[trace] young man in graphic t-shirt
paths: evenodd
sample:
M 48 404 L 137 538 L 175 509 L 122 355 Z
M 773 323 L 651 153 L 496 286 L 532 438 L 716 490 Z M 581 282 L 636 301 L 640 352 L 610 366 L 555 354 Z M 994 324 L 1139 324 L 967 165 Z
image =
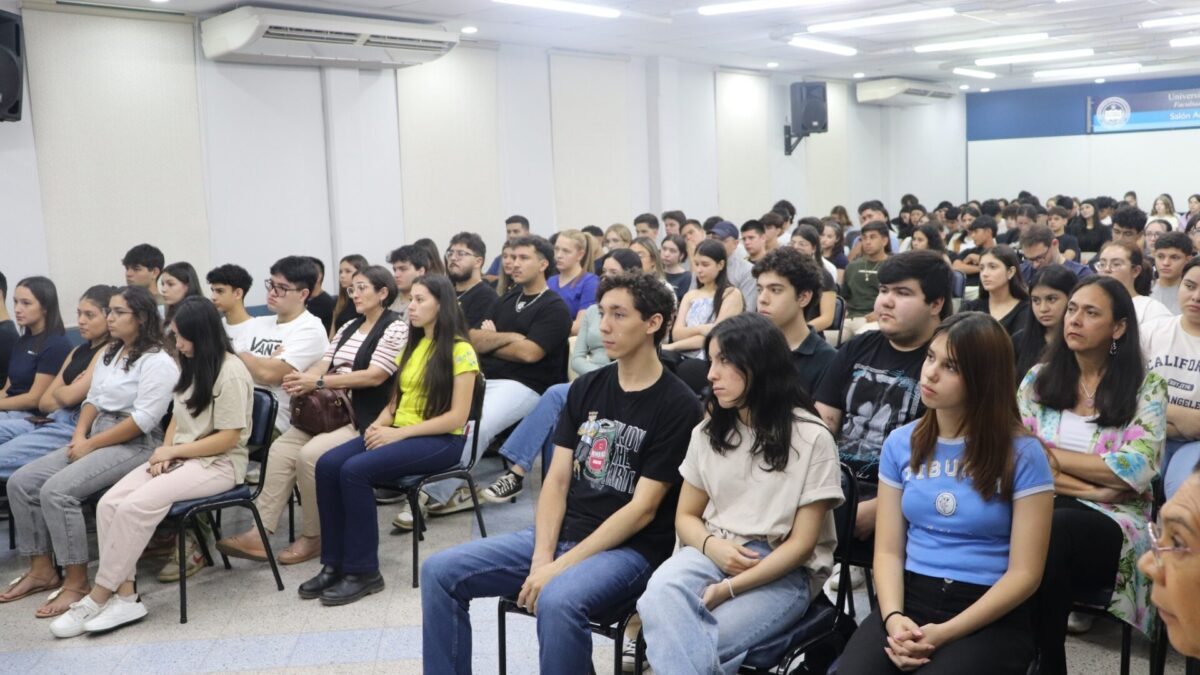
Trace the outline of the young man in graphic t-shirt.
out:
M 512 276 L 517 287 L 498 301 L 491 316 L 482 322 L 481 327 L 470 331 L 470 338 L 480 358 L 482 370 L 486 378 L 486 391 L 478 432 L 478 446 L 481 453 L 500 432 L 519 421 L 533 410 L 543 393 L 552 385 L 567 381 L 568 340 L 572 318 L 565 302 L 547 286 L 546 280 L 552 272 L 553 249 L 545 239 L 535 236 L 519 238 L 511 242 Z M 463 480 L 448 480 L 429 485 L 422 499 L 431 515 L 443 515 L 473 508 L 471 496 Z M 412 514 L 406 504 L 393 522 L 400 529 L 412 528 Z
M 1143 340 L 1143 353 L 1148 360 L 1147 369 L 1165 378 L 1168 384 L 1169 404 L 1166 412 L 1167 430 L 1161 467 L 1166 494 L 1169 499 L 1191 473 L 1200 458 L 1200 258 L 1194 258 L 1183 267 L 1178 288 L 1178 298 L 1181 314 L 1152 324 Z
M 639 596 L 654 569 L 670 554 L 674 544 L 674 516 L 681 479 L 678 469 L 684 458 L 692 429 L 702 417 L 693 391 L 661 365 L 656 352 L 674 308 L 673 295 L 661 282 L 645 274 L 606 278 L 600 284 L 601 331 L 608 356 L 617 362 L 578 378 L 572 385 L 556 430 L 554 455 L 539 498 L 534 527 L 512 534 L 475 540 L 431 556 L 422 567 L 423 654 L 425 674 L 471 673 L 470 599 L 481 597 L 510 597 L 537 617 L 541 673 L 586 673 L 590 668 L 592 637 L 586 619 L 610 612 Z
M 237 265 L 225 264 L 215 268 L 206 275 L 206 279 L 210 286 L 211 300 L 222 317 L 222 323 L 236 354 L 248 349 L 248 333 L 253 317 L 247 312 L 244 302 L 254 280 L 245 269 Z
M 246 328 L 239 336 L 239 343 L 234 345 L 235 351 L 249 370 L 256 384 L 271 390 L 279 404 L 275 427 L 281 433 L 290 429 L 290 396 L 283 391 L 282 382 L 285 375 L 297 371 L 302 372 L 322 357 L 329 343 L 322 321 L 305 309 L 305 302 L 317 280 L 317 267 L 310 259 L 300 256 L 288 256 L 277 261 L 270 269 L 270 278 L 266 281 L 268 307 L 274 315 L 254 318 L 245 323 Z
M 866 539 L 874 531 L 875 505 L 873 487 L 876 483 L 880 452 L 884 441 L 890 432 L 924 413 L 918 385 L 926 347 L 941 320 L 951 313 L 951 269 L 939 253 L 930 251 L 909 251 L 890 258 L 878 267 L 879 292 L 873 308 L 881 329 L 857 336 L 841 348 L 827 371 L 814 397 L 821 416 L 837 438 L 841 459 L 856 471 L 864 492 L 864 500 L 859 506 L 856 533 L 860 539 Z

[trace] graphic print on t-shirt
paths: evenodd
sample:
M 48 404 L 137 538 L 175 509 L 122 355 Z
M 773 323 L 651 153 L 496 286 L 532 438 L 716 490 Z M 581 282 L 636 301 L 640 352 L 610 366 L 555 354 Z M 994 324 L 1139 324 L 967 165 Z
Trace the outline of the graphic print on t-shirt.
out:
M 917 381 L 901 370 L 882 370 L 860 363 L 852 371 L 852 382 L 846 393 L 846 418 L 839 444 L 839 453 L 843 459 L 857 466 L 861 473 L 878 465 L 880 450 L 889 432 L 916 418 L 921 402 Z
M 632 495 L 638 476 L 631 466 L 631 453 L 638 453 L 647 431 L 634 426 L 608 419 L 598 420 L 598 412 L 589 412 L 588 418 L 578 429 L 580 440 L 575 452 L 573 467 L 574 479 L 586 481 L 593 490 L 610 489 Z
M 256 356 L 271 358 L 274 354 L 276 349 L 282 345 L 283 339 L 259 337 L 252 337 L 248 352 Z

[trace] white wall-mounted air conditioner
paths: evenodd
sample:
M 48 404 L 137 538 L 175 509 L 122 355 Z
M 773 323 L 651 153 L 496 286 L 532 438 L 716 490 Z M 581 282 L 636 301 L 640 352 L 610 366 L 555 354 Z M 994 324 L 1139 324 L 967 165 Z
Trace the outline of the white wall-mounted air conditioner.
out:
M 447 54 L 458 42 L 458 35 L 439 28 L 403 22 L 244 6 L 201 22 L 202 45 L 205 56 L 213 60 L 286 65 L 322 65 L 372 69 L 408 67 L 428 62 Z
M 856 83 L 856 95 L 857 103 L 888 106 L 907 106 L 931 104 L 953 98 L 956 92 L 939 84 L 896 78 L 887 78 Z

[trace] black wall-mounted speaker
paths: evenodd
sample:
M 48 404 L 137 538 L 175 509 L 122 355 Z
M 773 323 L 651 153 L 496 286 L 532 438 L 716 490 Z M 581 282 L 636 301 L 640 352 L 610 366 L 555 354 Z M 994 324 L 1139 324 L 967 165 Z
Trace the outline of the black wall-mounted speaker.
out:
M 826 86 L 824 82 L 811 83 L 807 82 L 800 82 L 790 84 L 791 114 L 791 125 L 792 133 L 803 136 L 815 133 L 823 133 L 828 131 L 827 100 Z
M 23 38 L 21 16 L 0 10 L 0 122 L 21 120 L 23 84 Z

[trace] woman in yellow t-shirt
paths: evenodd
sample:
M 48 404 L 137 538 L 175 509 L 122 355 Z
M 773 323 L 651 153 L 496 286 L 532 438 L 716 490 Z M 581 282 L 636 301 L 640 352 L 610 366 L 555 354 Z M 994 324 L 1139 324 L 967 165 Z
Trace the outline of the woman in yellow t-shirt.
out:
M 397 389 L 391 401 L 361 436 L 326 453 L 316 464 L 317 495 L 323 535 L 321 572 L 298 588 L 302 599 L 320 598 L 324 605 L 346 605 L 384 588 L 378 560 L 378 529 L 373 485 L 409 476 L 431 474 L 459 465 L 465 444 L 464 426 L 469 414 L 475 379 L 480 369 L 475 353 L 467 337 L 467 326 L 451 282 L 445 276 L 419 277 L 413 284 L 409 309 L 410 337 L 403 353 L 396 360 L 400 368 Z

